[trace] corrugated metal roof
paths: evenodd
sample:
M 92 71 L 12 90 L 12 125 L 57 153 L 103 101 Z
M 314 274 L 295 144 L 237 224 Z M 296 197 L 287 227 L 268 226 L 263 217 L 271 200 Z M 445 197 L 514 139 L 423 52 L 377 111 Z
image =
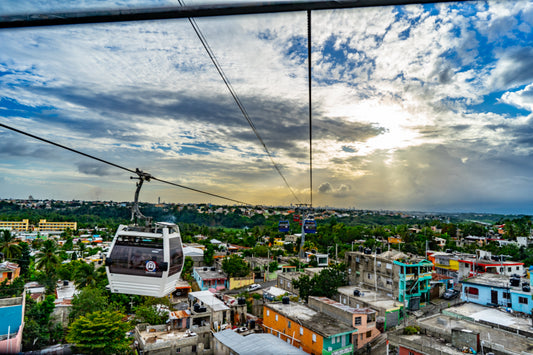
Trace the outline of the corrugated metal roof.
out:
M 236 353 L 240 355 L 254 355 L 258 354 L 267 355 L 277 355 L 281 354 L 292 355 L 302 355 L 307 353 L 287 343 L 271 334 L 253 334 L 246 336 L 240 335 L 230 329 L 228 329 L 214 334 L 216 339 Z

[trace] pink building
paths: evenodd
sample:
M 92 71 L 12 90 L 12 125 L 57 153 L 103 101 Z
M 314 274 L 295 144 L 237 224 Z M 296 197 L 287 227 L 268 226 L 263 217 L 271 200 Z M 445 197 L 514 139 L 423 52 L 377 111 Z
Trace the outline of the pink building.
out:
M 382 333 L 377 329 L 376 324 L 377 311 L 369 308 L 354 308 L 340 303 L 325 297 L 320 297 L 310 296 L 308 303 L 309 307 L 329 315 L 357 329 L 357 332 L 353 334 L 352 342 L 354 346 L 354 350 L 363 348 L 368 343 L 372 341 Z

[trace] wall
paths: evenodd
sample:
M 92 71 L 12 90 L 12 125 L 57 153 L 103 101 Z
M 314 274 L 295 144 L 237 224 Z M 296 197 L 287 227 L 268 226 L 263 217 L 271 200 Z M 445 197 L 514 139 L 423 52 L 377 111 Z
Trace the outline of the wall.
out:
M 515 311 L 525 313 L 529 315 L 532 313 L 533 309 L 533 296 L 531 292 L 529 293 L 523 292 L 519 292 L 511 290 L 511 295 L 512 309 Z M 527 303 L 525 304 L 519 302 L 519 297 L 525 298 Z
M 231 290 L 248 286 L 254 283 L 254 278 L 253 274 L 247 277 L 233 278 L 229 278 L 229 289 Z
M 290 344 L 297 347 L 301 346 L 303 351 L 314 354 L 322 354 L 323 346 L 323 338 L 318 334 L 303 326 L 294 321 L 292 321 L 274 310 L 269 308 L 265 305 L 263 309 L 263 326 L 265 327 L 265 331 L 274 335 L 287 342 L 288 337 L 288 336 L 292 338 L 288 342 Z M 313 335 L 314 333 L 317 341 L 313 342 Z M 289 328 L 289 320 L 291 324 Z M 276 314 L 278 318 L 276 321 Z

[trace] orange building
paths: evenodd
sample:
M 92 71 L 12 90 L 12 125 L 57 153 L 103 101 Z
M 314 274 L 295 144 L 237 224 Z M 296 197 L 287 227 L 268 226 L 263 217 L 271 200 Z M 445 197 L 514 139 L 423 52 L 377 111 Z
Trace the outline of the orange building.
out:
M 6 261 L 0 264 L 0 283 L 7 279 L 9 284 L 20 275 L 20 268 L 18 264 Z
M 287 298 L 281 303 L 275 303 L 265 304 L 263 310 L 263 326 L 266 332 L 273 334 L 286 342 L 311 354 L 337 355 L 353 353 L 353 349 L 352 339 L 357 330 L 324 313 L 318 312 L 308 307 L 298 303 L 290 303 Z

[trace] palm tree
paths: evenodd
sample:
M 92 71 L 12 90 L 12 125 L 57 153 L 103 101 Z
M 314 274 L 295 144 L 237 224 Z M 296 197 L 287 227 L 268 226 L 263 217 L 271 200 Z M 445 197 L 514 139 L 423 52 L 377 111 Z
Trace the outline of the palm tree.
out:
M 22 250 L 15 238 L 9 230 L 3 230 L 0 239 L 0 251 L 6 259 L 10 259 L 17 258 L 20 254 Z
M 55 274 L 57 269 L 60 265 L 61 261 L 58 255 L 58 251 L 56 242 L 48 238 L 48 240 L 44 241 L 40 250 L 36 257 L 37 262 L 36 267 L 38 269 L 44 269 L 47 274 Z

